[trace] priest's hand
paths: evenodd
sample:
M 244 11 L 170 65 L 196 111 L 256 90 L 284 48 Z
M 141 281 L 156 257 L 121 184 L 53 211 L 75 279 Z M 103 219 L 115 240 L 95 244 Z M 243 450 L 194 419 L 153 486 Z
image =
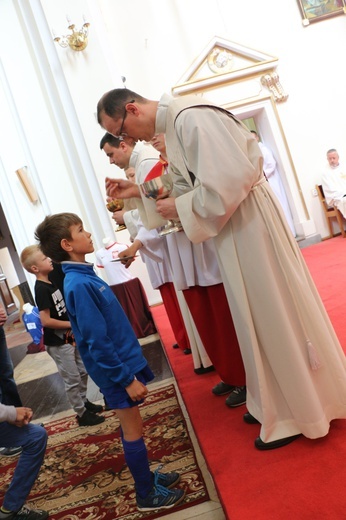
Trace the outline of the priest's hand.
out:
M 111 179 L 107 177 L 105 180 L 106 195 L 110 197 L 116 199 L 140 198 L 139 186 L 127 180 L 123 179 Z
M 167 198 L 158 200 L 156 204 L 157 211 L 161 216 L 163 219 L 170 220 L 179 220 L 179 216 L 176 209 L 175 198 L 173 197 L 169 197 Z
M 125 210 L 119 210 L 117 211 L 112 213 L 112 219 L 119 225 L 123 225 L 125 224 L 124 219 Z

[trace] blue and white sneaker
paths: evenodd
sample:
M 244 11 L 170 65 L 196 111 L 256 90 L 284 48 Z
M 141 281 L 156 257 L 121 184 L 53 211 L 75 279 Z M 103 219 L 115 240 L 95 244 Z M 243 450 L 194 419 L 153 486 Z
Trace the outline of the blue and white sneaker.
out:
M 0 511 L 0 519 L 13 520 L 45 520 L 49 518 L 49 514 L 47 511 L 36 509 L 31 509 L 28 505 L 23 505 L 20 511 L 16 512 L 4 513 Z
M 168 475 L 174 474 L 180 478 L 180 476 L 174 472 L 166 474 L 160 474 L 157 469 L 154 473 L 154 484 L 152 489 L 146 497 L 142 499 L 137 493 L 136 498 L 137 506 L 138 510 L 143 512 L 164 509 L 169 509 L 181 503 L 184 499 L 185 495 L 185 491 L 181 489 L 170 489 L 159 484 L 159 479 Z M 165 480 L 166 484 L 170 482 L 170 485 L 173 485 L 173 481 L 171 477 L 167 477 Z
M 180 482 L 180 474 L 174 471 L 166 473 L 160 473 L 160 469 L 164 466 L 163 465 L 162 463 L 155 471 L 153 474 L 155 479 L 156 474 L 157 476 L 157 482 L 159 485 L 169 489 L 173 487 Z

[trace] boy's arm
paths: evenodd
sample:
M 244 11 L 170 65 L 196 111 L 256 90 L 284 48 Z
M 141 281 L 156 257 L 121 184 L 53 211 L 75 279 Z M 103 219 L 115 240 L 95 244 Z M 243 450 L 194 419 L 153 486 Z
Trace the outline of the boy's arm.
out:
M 64 321 L 51 318 L 50 313 L 50 309 L 39 310 L 42 326 L 44 327 L 52 329 L 62 329 L 71 328 L 71 326 L 70 321 Z
M 83 345 L 87 346 L 88 354 L 92 359 L 94 364 L 100 367 L 106 373 L 109 380 L 119 384 L 126 388 L 134 382 L 134 374 L 130 372 L 129 368 L 121 360 L 117 353 L 118 349 L 121 348 L 120 343 L 126 338 L 110 338 L 108 335 L 108 327 L 100 305 L 99 296 L 95 294 L 90 286 L 79 284 L 69 294 L 65 294 L 65 300 L 69 314 L 73 322 L 73 328 L 78 346 L 87 370 L 89 361 L 83 354 L 84 349 Z M 115 298 L 112 292 L 111 299 Z M 118 317 L 114 315 L 115 321 Z M 82 307 L 80 302 L 83 302 Z M 75 327 L 74 319 L 76 323 Z
M 19 427 L 23 426 L 27 424 L 31 421 L 33 414 L 32 410 L 30 408 L 22 407 L 17 407 L 0 404 L 0 422 L 7 422 L 15 425 Z

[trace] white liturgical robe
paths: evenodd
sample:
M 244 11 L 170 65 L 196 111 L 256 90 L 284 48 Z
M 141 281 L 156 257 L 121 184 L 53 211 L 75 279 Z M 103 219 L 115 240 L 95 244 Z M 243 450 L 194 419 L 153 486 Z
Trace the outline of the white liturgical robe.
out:
M 229 113 L 196 96 L 176 98 L 164 95 L 159 102 L 156 118 L 156 133 L 166 133 L 166 145 L 170 171 L 180 182 L 184 181 L 190 190 L 176 198 L 176 208 L 186 234 L 192 242 L 197 243 L 213 238 L 217 257 L 244 361 L 247 379 L 247 405 L 249 412 L 261 422 L 260 437 L 265 443 L 301 433 L 310 439 L 327 435 L 332 419 L 346 418 L 346 363 L 344 354 L 284 214 L 263 174 L 263 160 L 258 144 L 249 131 Z
M 322 185 L 327 204 L 330 206 L 336 206 L 346 219 L 346 167 L 340 164 L 337 167 L 333 168 L 329 166 L 322 176 Z
M 282 207 L 287 220 L 287 222 L 294 236 L 296 235 L 291 212 L 285 190 L 277 165 L 276 161 L 270 149 L 261 142 L 258 143 L 263 156 L 263 170 L 271 187 L 278 199 Z

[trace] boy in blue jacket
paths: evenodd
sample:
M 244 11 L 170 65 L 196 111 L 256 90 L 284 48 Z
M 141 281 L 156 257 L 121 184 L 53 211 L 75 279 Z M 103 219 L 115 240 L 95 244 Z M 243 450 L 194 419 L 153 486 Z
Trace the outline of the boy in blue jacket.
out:
M 125 459 L 135 481 L 137 508 L 141 511 L 148 511 L 171 508 L 183 501 L 185 494 L 184 490 L 172 488 L 180 479 L 179 473 L 174 472 L 167 473 L 151 472 L 142 431 L 142 420 L 138 406 L 148 393 L 146 383 L 152 380 L 154 376 L 142 352 L 141 347 L 123 310 L 109 286 L 94 273 L 93 264 L 85 262 L 85 255 L 94 251 L 91 234 L 84 229 L 81 219 L 73 213 L 61 213 L 46 217 L 36 230 L 35 236 L 43 253 L 54 261 L 60 263 L 65 274 L 64 287 L 65 302 L 77 345 L 88 373 L 99 387 L 109 407 L 115 409 L 120 422 Z

